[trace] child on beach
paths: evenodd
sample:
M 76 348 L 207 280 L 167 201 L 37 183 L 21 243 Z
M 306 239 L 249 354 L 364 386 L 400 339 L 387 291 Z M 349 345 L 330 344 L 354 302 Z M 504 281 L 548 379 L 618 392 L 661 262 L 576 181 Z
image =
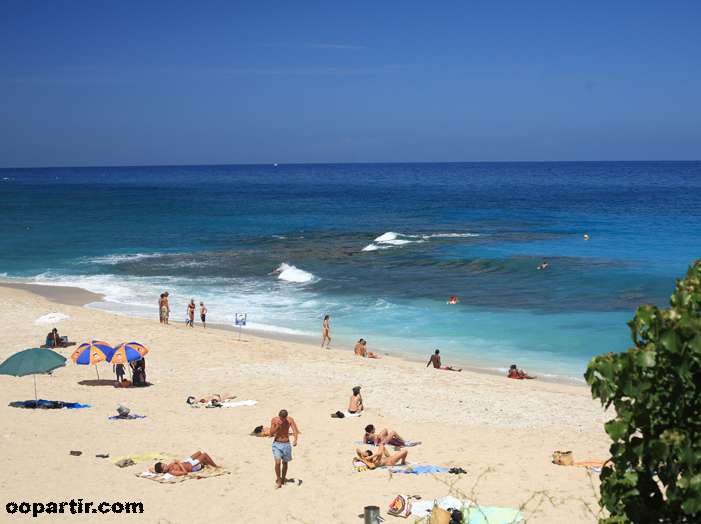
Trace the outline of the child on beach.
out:
M 125 368 L 123 364 L 115 364 L 113 367 L 117 377 L 117 382 L 119 382 L 120 383 L 124 381 L 125 372 Z
M 204 305 L 202 301 L 200 303 L 200 314 L 201 320 L 203 324 L 203 328 L 206 328 L 206 317 L 207 309 Z

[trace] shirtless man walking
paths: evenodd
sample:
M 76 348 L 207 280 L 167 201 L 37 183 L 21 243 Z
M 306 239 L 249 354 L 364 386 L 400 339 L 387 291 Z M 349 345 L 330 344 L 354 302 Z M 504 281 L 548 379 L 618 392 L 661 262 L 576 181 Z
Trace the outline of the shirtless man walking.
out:
M 165 294 L 161 294 L 158 303 L 158 307 L 160 323 L 164 323 L 163 311 L 162 310 L 163 302 Z
M 165 291 L 164 295 L 163 300 L 161 304 L 161 310 L 163 317 L 163 322 L 168 325 L 169 325 L 169 315 L 170 307 L 169 309 L 168 299 L 169 293 Z
M 274 439 L 272 447 L 275 460 L 275 469 L 277 477 L 276 489 L 282 487 L 285 483 L 288 464 L 292 459 L 292 446 L 296 447 L 299 432 L 295 422 L 292 418 L 288 416 L 288 412 L 284 409 L 280 411 L 278 416 L 272 419 L 270 429 L 270 434 Z M 294 440 L 290 445 L 289 433 L 290 429 L 292 429 Z
M 323 327 L 323 336 L 322 341 L 321 348 L 323 348 L 324 343 L 328 337 L 327 349 L 329 349 L 329 347 L 331 339 L 330 334 L 333 334 L 330 330 L 329 323 L 328 324 L 329 315 L 326 315 L 324 320 Z
M 427 367 L 433 364 L 434 368 L 437 369 L 456 371 L 461 371 L 461 369 L 455 369 L 451 366 L 441 366 L 441 359 L 439 355 L 439 351 L 440 350 L 436 349 L 434 355 L 431 356 L 429 361 Z

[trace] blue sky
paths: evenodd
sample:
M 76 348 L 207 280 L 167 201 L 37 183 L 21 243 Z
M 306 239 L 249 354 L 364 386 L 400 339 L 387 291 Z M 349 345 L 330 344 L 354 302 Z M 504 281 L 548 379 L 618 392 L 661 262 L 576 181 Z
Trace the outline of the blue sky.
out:
M 0 167 L 60 166 L 352 162 L 511 161 L 570 160 L 701 160 L 701 2 L 483 2 L 65 2 L 3 2 L 0 16 Z

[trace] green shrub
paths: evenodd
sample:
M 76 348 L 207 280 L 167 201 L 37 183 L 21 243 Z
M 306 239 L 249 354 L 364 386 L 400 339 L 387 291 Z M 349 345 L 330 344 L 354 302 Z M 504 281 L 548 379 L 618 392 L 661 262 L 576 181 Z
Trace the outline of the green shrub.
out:
M 593 398 L 599 398 L 606 407 L 613 405 L 617 416 L 605 424 L 605 430 L 613 441 L 610 448 L 612 467 L 605 467 L 601 474 L 601 506 L 610 512 L 610 517 L 600 521 L 605 524 L 632 522 L 637 524 L 658 523 L 701 523 L 701 260 L 697 260 L 688 270 L 686 278 L 679 280 L 670 301 L 671 308 L 661 310 L 655 306 L 639 306 L 633 320 L 629 322 L 634 346 L 625 353 L 598 356 L 589 363 L 585 378 L 591 387 Z

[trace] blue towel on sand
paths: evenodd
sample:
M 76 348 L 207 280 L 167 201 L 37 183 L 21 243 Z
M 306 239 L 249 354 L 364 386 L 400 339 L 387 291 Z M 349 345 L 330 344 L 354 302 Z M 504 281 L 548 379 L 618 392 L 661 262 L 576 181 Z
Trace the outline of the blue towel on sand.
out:
M 106 415 L 107 418 L 111 420 L 134 419 L 146 418 L 146 416 L 143 416 L 135 414 L 130 414 L 125 417 L 114 416 Z
M 19 406 L 24 406 L 31 405 L 36 403 L 37 407 L 44 405 L 50 405 L 55 403 L 57 401 L 47 401 L 41 399 L 37 401 L 31 401 L 19 402 L 13 403 Z M 69 409 L 88 408 L 92 406 L 86 404 L 72 403 L 62 402 L 63 408 Z
M 393 469 L 391 473 L 407 473 L 420 474 L 428 473 L 447 472 L 450 470 L 434 466 L 413 466 L 411 471 L 402 469 Z

